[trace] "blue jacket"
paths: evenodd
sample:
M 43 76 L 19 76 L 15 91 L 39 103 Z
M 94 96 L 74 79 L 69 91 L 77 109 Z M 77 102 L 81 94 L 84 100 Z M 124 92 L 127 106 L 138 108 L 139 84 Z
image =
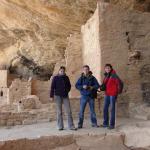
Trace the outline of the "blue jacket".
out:
M 100 86 L 96 78 L 91 74 L 87 77 L 82 74 L 80 78 L 78 80 L 75 86 L 76 86 L 76 88 L 80 91 L 81 95 L 86 96 L 91 96 L 92 98 L 93 94 L 93 91 L 94 90 L 98 90 L 98 89 Z M 93 90 L 91 90 L 92 89 L 83 89 L 84 84 L 85 85 L 93 87 Z
M 67 97 L 70 90 L 71 90 L 71 86 L 69 78 L 67 75 L 57 75 L 55 76 L 54 76 L 52 81 L 50 93 L 50 97 L 54 97 L 54 95 L 60 96 L 63 97 Z

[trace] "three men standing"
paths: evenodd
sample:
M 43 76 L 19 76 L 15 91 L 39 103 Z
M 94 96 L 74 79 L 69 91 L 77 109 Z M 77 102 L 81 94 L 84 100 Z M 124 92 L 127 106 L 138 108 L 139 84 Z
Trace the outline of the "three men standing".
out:
M 79 90 L 81 95 L 80 102 L 80 107 L 79 118 L 78 127 L 79 129 L 83 127 L 84 117 L 84 112 L 87 104 L 88 102 L 90 110 L 91 126 L 94 127 L 99 127 L 97 123 L 97 120 L 95 110 L 95 99 L 97 96 L 97 92 L 99 88 L 101 91 L 105 91 L 104 106 L 103 112 L 104 120 L 102 127 L 107 127 L 112 130 L 115 126 L 115 106 L 118 94 L 122 92 L 122 88 L 124 88 L 120 85 L 123 85 L 121 81 L 114 70 L 110 64 L 106 64 L 104 70 L 105 68 L 105 72 L 104 74 L 105 76 L 102 85 L 99 85 L 97 79 L 93 76 L 89 66 L 87 65 L 83 66 L 83 72 L 75 85 L 75 87 Z M 61 66 L 59 70 L 58 75 L 54 76 L 52 81 L 51 88 L 50 97 L 55 99 L 57 108 L 57 125 L 59 130 L 63 130 L 64 128 L 62 112 L 62 105 L 64 102 L 64 106 L 68 117 L 68 128 L 72 130 L 76 130 L 73 121 L 71 109 L 70 102 L 68 94 L 71 90 L 71 86 L 70 81 L 68 77 L 65 73 L 65 67 Z M 111 113 L 110 122 L 109 120 L 109 106 L 111 106 Z

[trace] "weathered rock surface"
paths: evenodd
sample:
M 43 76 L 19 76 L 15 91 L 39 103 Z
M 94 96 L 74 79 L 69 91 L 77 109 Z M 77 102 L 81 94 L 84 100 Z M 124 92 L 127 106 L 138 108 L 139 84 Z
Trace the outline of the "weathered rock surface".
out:
M 70 94 L 70 97 L 79 97 L 79 91 L 76 90 L 75 85 L 75 84 L 77 80 L 81 75 L 82 68 L 83 64 L 82 51 L 82 41 L 81 34 L 77 33 L 73 33 L 75 34 L 70 35 L 70 37 L 68 37 L 68 44 L 66 48 L 65 54 L 66 66 L 67 70 L 67 74 L 70 78 L 71 84 L 72 86 Z
M 40 102 L 38 97 L 35 95 L 29 95 L 24 97 L 20 100 L 20 104 L 24 105 L 23 106 L 23 109 L 39 109 L 41 106 L 41 102 Z
M 137 117 L 137 115 L 143 116 L 145 114 L 145 118 L 149 119 L 149 109 L 150 95 L 149 97 L 150 89 L 150 42 L 150 13 L 144 13 L 133 10 L 129 10 L 113 4 L 101 2 L 98 7 L 94 14 L 87 22 L 82 28 L 83 46 L 83 58 L 84 63 L 90 65 L 95 76 L 101 81 L 103 77 L 104 65 L 108 63 L 112 64 L 120 77 L 124 83 L 124 92 L 118 98 L 118 102 L 120 105 L 118 106 L 119 112 L 127 116 Z
M 115 4 L 128 9 L 132 10 L 132 9 L 145 12 L 150 12 L 150 1 L 148 0 L 99 0 L 105 2 L 110 2 L 111 4 Z
M 52 1 L 45 0 L 43 1 L 39 0 L 35 1 L 23 0 L 1 0 L 0 3 L 0 56 L 1 58 L 0 63 L 0 67 L 9 69 L 12 74 L 17 74 L 26 78 L 33 76 L 37 78 L 46 80 L 49 79 L 53 72 L 54 67 L 56 63 L 61 61 L 64 57 L 65 51 L 67 44 L 67 37 L 71 34 L 75 32 L 80 32 L 80 28 L 90 16 L 94 13 L 96 6 L 96 0 L 89 0 L 85 1 L 81 0 L 74 1 L 68 0 L 50 0 Z M 146 12 L 150 11 L 150 0 L 100 0 L 115 4 L 128 9 L 133 9 Z
M 1 56 L 0 65 L 3 68 L 8 68 L 12 74 L 18 74 L 24 77 L 35 76 L 44 79 L 49 79 L 49 78 L 53 71 L 54 65 L 59 61 L 64 58 L 64 54 L 67 44 L 67 36 L 75 31 L 79 32 L 81 24 L 83 24 L 89 17 L 93 13 L 96 6 L 96 1 L 90 0 L 85 1 L 57 0 L 50 0 L 52 1 L 45 0 L 43 1 L 39 0 L 35 1 L 25 0 L 1 0 L 0 3 L 0 58 Z
M 0 131 L 1 132 L 0 139 L 0 150 L 11 150 L 9 149 L 16 150 L 30 150 L 42 150 L 40 149 L 47 150 L 71 150 L 69 149 L 76 150 L 100 150 L 98 149 L 107 150 L 149 150 L 150 142 L 150 138 L 149 133 L 150 131 L 149 126 L 149 122 L 144 122 L 139 120 L 123 119 L 118 119 L 117 128 L 112 131 L 102 128 L 91 128 L 87 123 L 85 119 L 86 124 L 85 127 L 87 128 L 73 132 L 66 130 L 61 132 L 57 130 L 55 126 L 56 122 L 47 123 L 35 125 L 21 126 L 8 129 L 1 128 Z M 126 121 L 126 126 L 125 124 Z

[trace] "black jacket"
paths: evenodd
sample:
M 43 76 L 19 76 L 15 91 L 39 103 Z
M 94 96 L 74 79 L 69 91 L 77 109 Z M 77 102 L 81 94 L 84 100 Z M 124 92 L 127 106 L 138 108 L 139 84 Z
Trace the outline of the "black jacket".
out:
M 67 75 L 58 75 L 54 76 L 52 81 L 50 93 L 50 97 L 54 97 L 54 95 L 63 97 L 67 97 L 70 90 L 71 90 L 71 86 L 69 78 Z

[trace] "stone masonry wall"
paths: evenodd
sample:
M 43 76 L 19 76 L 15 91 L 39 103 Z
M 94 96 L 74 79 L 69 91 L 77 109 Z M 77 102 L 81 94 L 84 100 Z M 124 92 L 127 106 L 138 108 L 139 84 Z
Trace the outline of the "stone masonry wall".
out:
M 7 80 L 8 76 L 7 73 L 8 75 L 7 70 L 0 70 L 0 87 L 2 87 L 6 88 L 7 86 Z
M 83 62 L 82 57 L 82 44 L 81 35 L 78 33 L 74 33 L 76 34 L 70 35 L 70 37 L 68 37 L 68 43 L 65 54 L 66 65 L 67 75 L 69 76 L 71 83 L 72 87 L 70 93 L 70 97 L 75 98 L 75 97 L 79 97 L 79 93 L 77 90 L 76 91 L 75 84 L 77 80 L 80 76 L 82 71 Z
M 50 81 L 49 80 L 47 81 L 33 80 L 32 81 L 31 92 L 33 95 L 37 95 L 39 98 L 40 102 L 44 104 L 49 103 L 49 99 L 50 85 Z
M 81 29 L 82 35 L 82 41 L 83 57 L 83 63 L 89 65 L 91 69 L 91 70 L 100 82 L 100 78 L 101 62 L 100 52 L 99 35 L 99 24 L 98 13 L 99 15 L 98 9 L 97 9 L 94 14 Z
M 19 79 L 14 79 L 16 80 L 12 81 L 12 83 L 10 87 L 9 88 L 9 102 L 10 104 L 14 103 L 18 103 L 24 96 L 31 95 L 31 82 L 23 81 Z
M 119 111 L 124 117 L 129 115 L 135 117 L 137 113 L 135 107 L 144 103 L 149 104 L 149 96 L 150 72 L 149 74 L 150 55 L 149 48 L 150 50 L 150 45 L 148 41 L 150 40 L 150 13 L 143 13 L 134 11 L 130 11 L 120 7 L 106 3 L 99 3 L 96 11 L 98 16 L 93 16 L 94 21 L 89 20 L 82 30 L 84 43 L 83 49 L 83 53 L 88 53 L 84 61 L 89 63 L 90 58 L 94 62 L 102 65 L 94 66 L 93 63 L 90 63 L 95 74 L 97 74 L 96 69 L 101 68 L 107 63 L 111 63 L 125 84 L 124 92 L 118 99 Z M 95 27 L 95 22 L 99 22 L 98 28 L 99 32 L 99 36 L 95 35 L 91 36 L 86 36 L 92 34 Z M 91 53 L 89 53 L 93 48 L 93 55 L 98 54 L 100 58 L 95 60 L 96 57 L 91 57 Z M 90 41 L 98 41 L 91 46 L 87 44 Z M 103 70 L 98 70 L 100 71 L 99 78 L 102 78 L 102 74 Z M 147 105 L 144 109 L 150 109 Z M 98 67 L 94 70 L 93 67 Z M 143 114 L 139 114 L 144 116 L 144 111 Z M 93 47 L 97 47 L 94 50 Z M 86 43 L 88 46 L 85 47 Z M 97 46 L 99 43 L 99 47 Z

